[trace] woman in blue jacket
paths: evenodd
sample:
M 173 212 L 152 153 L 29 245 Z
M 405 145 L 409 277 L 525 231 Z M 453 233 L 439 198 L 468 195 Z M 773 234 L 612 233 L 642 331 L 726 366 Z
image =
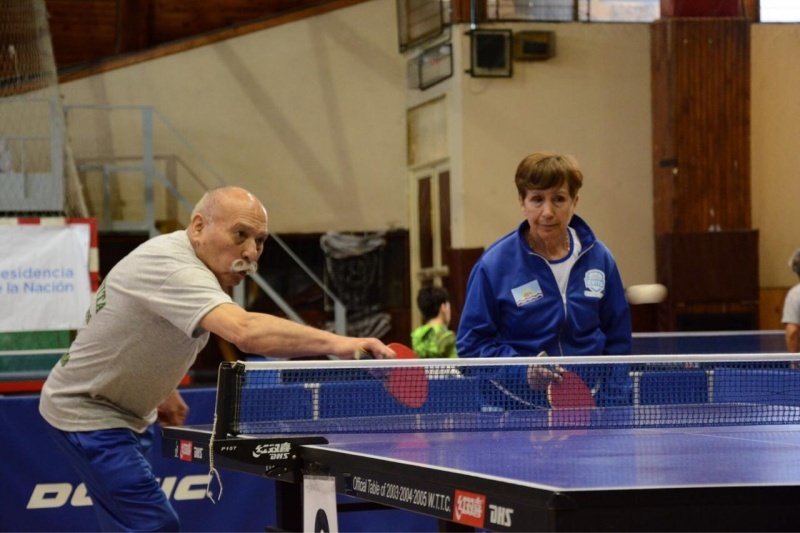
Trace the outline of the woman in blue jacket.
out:
M 553 153 L 534 153 L 524 158 L 517 168 L 515 181 L 524 220 L 516 230 L 498 240 L 485 251 L 471 272 L 457 336 L 457 351 L 461 357 L 498 357 L 535 356 L 544 350 L 549 356 L 609 355 L 628 355 L 631 349 L 631 326 L 630 313 L 620 275 L 611 252 L 594 234 L 586 222 L 574 214 L 583 180 L 582 172 L 571 157 Z M 491 379 L 491 386 L 484 388 L 487 402 L 509 407 L 509 396 L 525 404 L 546 405 L 545 392 L 548 382 L 555 378 L 545 367 L 506 367 Z M 597 405 L 629 404 L 632 386 L 624 365 L 582 365 L 577 370 L 594 392 Z

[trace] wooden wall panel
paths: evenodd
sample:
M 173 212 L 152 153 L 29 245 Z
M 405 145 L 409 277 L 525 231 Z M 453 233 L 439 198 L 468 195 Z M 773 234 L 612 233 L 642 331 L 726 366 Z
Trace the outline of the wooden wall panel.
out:
M 78 64 L 94 61 L 117 54 L 117 2 L 113 0 L 46 0 L 45 4 L 49 19 L 50 30 L 56 64 L 59 69 Z
M 703 19 L 662 19 L 653 24 L 652 47 L 654 214 L 656 235 L 697 231 L 747 229 L 751 224 L 750 201 L 750 56 L 749 21 L 738 18 Z
M 758 230 L 739 230 L 726 232 L 707 232 L 664 234 L 656 237 L 657 280 L 669 288 L 668 301 L 659 305 L 658 316 L 659 331 L 714 329 L 759 329 L 758 245 Z
M 740 231 L 667 234 L 657 237 L 656 244 L 659 261 L 657 265 L 658 276 L 669 289 L 669 300 L 674 305 L 684 305 L 700 303 L 723 303 L 727 302 L 754 303 L 759 302 L 758 275 L 758 230 L 741 230 Z
M 176 35 L 196 35 L 217 29 L 234 25 L 242 22 L 256 20 L 279 13 L 285 13 L 320 3 L 319 0 L 204 0 L 201 4 L 194 0 L 156 0 L 154 4 L 153 42 L 160 43 L 174 40 Z
M 674 85 L 670 82 L 673 78 L 673 64 L 671 60 L 671 53 L 669 26 L 665 24 L 652 24 L 651 29 L 651 109 L 653 124 L 652 140 L 654 223 L 656 235 L 670 232 L 674 216 L 674 204 L 676 197 L 674 176 L 678 173 L 674 130 L 676 117 L 674 111 Z
M 366 0 L 205 0 L 201 2 L 194 0 L 45 0 L 56 64 L 60 72 L 131 53 L 144 51 L 168 43 L 173 43 L 190 38 L 294 13 L 301 19 L 305 9 L 310 17 L 317 12 L 313 9 L 330 10 Z
M 451 222 L 452 218 L 451 211 L 451 196 L 450 175 L 449 170 L 443 172 L 438 175 L 439 191 L 439 221 L 440 235 L 441 257 L 444 262 L 448 251 L 452 246 L 452 239 Z
M 426 177 L 418 181 L 418 193 L 417 197 L 418 211 L 418 215 L 420 268 L 430 268 L 434 266 L 434 241 L 431 212 L 432 204 L 432 186 L 430 177 Z
M 668 301 L 658 306 L 659 330 L 738 329 L 758 328 L 759 320 L 758 269 L 758 233 L 751 230 L 750 155 L 750 22 L 745 18 L 669 18 L 653 22 L 651 45 L 652 70 L 651 74 L 653 130 L 654 222 L 656 249 L 657 280 L 669 288 Z

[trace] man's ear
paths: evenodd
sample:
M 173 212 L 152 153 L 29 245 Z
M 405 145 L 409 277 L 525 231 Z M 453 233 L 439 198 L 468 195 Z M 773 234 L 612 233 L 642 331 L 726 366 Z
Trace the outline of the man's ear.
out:
M 194 238 L 198 238 L 202 231 L 205 226 L 205 221 L 202 215 L 197 212 L 191 219 L 189 226 L 189 233 L 190 237 Z

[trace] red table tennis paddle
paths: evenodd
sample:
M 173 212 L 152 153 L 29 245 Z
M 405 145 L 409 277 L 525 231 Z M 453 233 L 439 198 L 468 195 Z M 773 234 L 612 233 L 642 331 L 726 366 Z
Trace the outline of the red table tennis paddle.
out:
M 595 402 L 591 391 L 582 378 L 573 372 L 565 370 L 559 372 L 561 377 L 560 381 L 554 381 L 549 384 L 547 391 L 548 402 L 553 409 L 582 409 L 595 407 Z
M 554 366 L 548 365 L 548 368 L 560 376 L 559 381 L 553 381 L 548 385 L 547 392 L 547 398 L 550 405 L 553 409 L 583 409 L 595 407 L 595 402 L 590 388 L 588 387 L 580 376 L 559 366 Z M 536 357 L 548 357 L 547 352 L 543 351 Z
M 428 390 L 428 380 L 424 367 L 398 367 L 391 368 L 385 378 L 384 385 L 388 393 L 397 401 L 406 407 L 418 408 L 424 405 L 427 400 Z M 418 355 L 406 346 L 399 343 L 391 343 L 387 346 L 394 351 L 397 359 L 417 359 Z M 360 359 L 373 357 L 368 352 L 360 351 L 355 357 Z
M 404 405 L 414 408 L 421 407 L 426 402 L 428 393 L 428 382 L 424 367 L 400 367 L 392 369 L 386 381 L 387 390 L 395 399 Z M 417 354 L 404 345 L 397 343 L 392 343 L 387 346 L 394 351 L 398 359 L 418 359 Z

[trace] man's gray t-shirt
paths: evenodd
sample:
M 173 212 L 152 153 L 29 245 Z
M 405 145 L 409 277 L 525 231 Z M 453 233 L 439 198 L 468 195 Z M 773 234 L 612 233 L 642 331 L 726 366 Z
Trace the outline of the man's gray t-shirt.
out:
M 791 323 L 800 325 L 800 284 L 797 284 L 789 290 L 785 299 L 783 308 L 782 323 L 784 324 Z
M 216 277 L 197 257 L 184 230 L 156 237 L 144 243 L 119 262 L 103 281 L 69 351 L 51 372 L 42 390 L 39 412 L 52 426 L 65 431 L 87 431 L 114 428 L 128 428 L 141 433 L 156 419 L 156 409 L 179 384 L 208 340 L 209 334 L 198 325 L 205 315 L 220 304 L 232 303 L 230 296 L 222 290 Z

